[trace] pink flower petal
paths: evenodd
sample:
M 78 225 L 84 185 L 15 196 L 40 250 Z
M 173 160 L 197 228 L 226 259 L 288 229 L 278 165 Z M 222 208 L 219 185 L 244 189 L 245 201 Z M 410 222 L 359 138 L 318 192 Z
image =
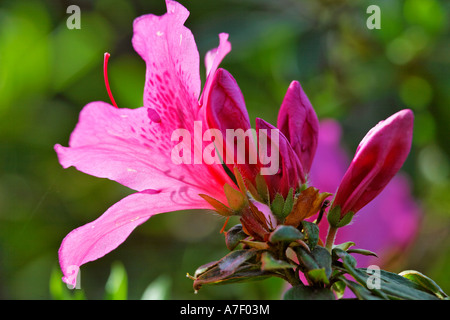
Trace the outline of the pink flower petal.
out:
M 134 229 L 154 215 L 160 213 L 181 210 L 194 209 L 211 209 L 210 205 L 197 195 L 201 191 L 189 186 L 184 186 L 178 189 L 170 188 L 159 190 L 147 190 L 130 195 L 110 207 L 106 212 L 97 219 L 78 228 L 69 233 L 64 239 L 59 250 L 59 262 L 64 275 L 63 281 L 71 285 L 75 285 L 78 271 L 80 266 L 88 262 L 98 259 L 116 248 L 124 241 Z
M 302 88 L 299 82 L 293 81 L 289 87 L 286 94 L 279 111 L 277 126 L 280 130 L 286 136 L 297 155 L 302 165 L 304 172 L 309 173 L 317 147 L 319 130 L 319 122 L 316 114 L 308 98 Z
M 139 53 L 146 63 L 146 79 L 144 89 L 144 106 L 152 108 L 161 118 L 162 122 L 166 121 L 177 127 L 183 127 L 183 118 L 197 111 L 201 84 L 199 70 L 199 53 L 193 36 L 190 30 L 183 25 L 189 14 L 188 10 L 175 1 L 166 0 L 168 12 L 162 16 L 157 16 L 150 14 L 135 19 L 133 26 L 134 32 L 132 43 L 135 49 Z
M 64 168 L 72 166 L 85 173 L 99 177 L 111 179 L 137 191 L 148 189 L 168 188 L 180 182 L 196 186 L 205 193 L 221 201 L 226 200 L 223 191 L 223 184 L 231 182 L 222 169 L 214 166 L 187 164 L 175 164 L 171 158 L 172 149 L 176 142 L 169 141 L 172 133 L 169 123 L 155 123 L 151 120 L 145 107 L 134 109 L 115 108 L 108 104 L 101 102 L 94 102 L 89 104 L 81 111 L 79 121 L 70 138 L 69 147 L 55 146 L 60 162 Z
M 228 39 L 228 34 L 222 32 L 219 36 L 220 42 L 218 47 L 208 51 L 205 57 L 206 76 L 207 76 L 202 96 L 200 99 L 200 104 L 205 106 L 206 102 L 202 100 L 207 99 L 211 85 L 212 80 L 217 69 L 220 63 L 223 59 L 231 50 L 231 45 Z

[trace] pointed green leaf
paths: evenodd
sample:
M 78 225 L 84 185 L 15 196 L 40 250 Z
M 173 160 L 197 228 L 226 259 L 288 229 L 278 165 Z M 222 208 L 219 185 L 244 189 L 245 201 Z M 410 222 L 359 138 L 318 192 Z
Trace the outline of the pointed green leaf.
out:
M 319 267 L 324 269 L 326 277 L 328 278 L 331 276 L 332 270 L 331 265 L 332 259 L 330 254 L 327 249 L 324 248 L 317 245 L 311 253 L 316 262 L 319 266 Z
M 356 249 L 350 249 L 346 251 L 349 253 L 354 253 L 363 255 L 370 256 L 378 257 L 377 254 L 369 250 L 365 249 L 360 249 L 354 248 Z
M 355 245 L 355 243 L 351 241 L 347 241 L 349 242 L 345 242 L 338 245 L 334 245 L 333 248 L 338 248 L 342 250 L 347 251 L 350 247 Z

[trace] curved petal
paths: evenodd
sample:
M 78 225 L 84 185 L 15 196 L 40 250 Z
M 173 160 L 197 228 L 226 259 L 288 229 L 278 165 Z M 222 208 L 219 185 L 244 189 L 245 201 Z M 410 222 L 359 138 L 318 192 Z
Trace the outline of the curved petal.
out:
M 85 173 L 99 177 L 111 179 L 137 191 L 148 189 L 168 188 L 181 181 L 185 184 L 195 186 L 207 194 L 221 201 L 226 200 L 223 191 L 223 185 L 230 181 L 224 173 L 215 171 L 224 169 L 202 164 L 175 163 L 172 158 L 172 152 L 176 142 L 168 141 L 162 138 L 160 129 L 163 123 L 154 123 L 149 116 L 146 107 L 134 109 L 115 108 L 108 104 L 101 102 L 94 102 L 89 104 L 81 111 L 79 121 L 70 138 L 69 147 L 55 146 L 60 162 L 64 168 L 72 166 Z M 189 140 L 191 137 L 189 131 L 185 131 L 187 136 L 182 138 Z M 172 136 L 170 132 L 168 140 Z
M 217 69 L 220 63 L 223 59 L 231 50 L 231 45 L 228 39 L 228 34 L 222 32 L 219 36 L 219 46 L 207 52 L 205 58 L 206 76 L 207 76 L 204 88 L 200 102 L 201 105 L 205 105 L 207 102 L 202 100 L 207 99 L 211 85 L 212 80 Z
M 78 271 L 80 266 L 88 262 L 98 259 L 118 247 L 129 235 L 135 228 L 147 220 L 152 216 L 159 213 L 191 209 L 211 209 L 210 205 L 197 195 L 200 191 L 188 186 L 184 186 L 177 189 L 171 188 L 160 190 L 147 190 L 130 195 L 113 205 L 102 215 L 97 219 L 78 228 L 69 233 L 64 239 L 59 250 L 59 260 L 62 271 L 64 275 L 63 281 L 71 285 L 75 285 Z

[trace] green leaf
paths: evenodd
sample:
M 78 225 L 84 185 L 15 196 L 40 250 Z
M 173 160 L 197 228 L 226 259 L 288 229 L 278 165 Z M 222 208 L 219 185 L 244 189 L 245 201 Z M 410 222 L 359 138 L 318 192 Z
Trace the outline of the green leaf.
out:
M 341 299 L 343 296 L 345 292 L 346 286 L 347 288 L 345 281 L 341 280 L 340 281 L 334 282 L 332 286 L 332 288 L 335 294 L 337 299 Z
M 296 228 L 292 226 L 283 225 L 279 225 L 270 235 L 269 240 L 271 243 L 284 242 L 292 242 L 298 240 L 302 240 L 304 237 L 303 233 L 302 233 Z
M 295 266 L 286 261 L 275 259 L 272 254 L 268 252 L 264 252 L 261 257 L 261 263 L 262 261 L 261 270 L 274 270 L 283 269 L 294 268 Z
M 346 251 L 350 248 L 350 247 L 355 245 L 355 243 L 351 241 L 347 241 L 349 242 L 345 242 L 338 245 L 334 245 L 333 248 L 333 249 L 336 248 Z
M 399 275 L 406 278 L 411 281 L 417 284 L 425 290 L 423 291 L 427 291 L 431 293 L 432 293 L 441 299 L 444 299 L 449 296 L 439 287 L 435 281 L 419 272 L 414 270 L 408 270 L 401 272 Z
M 349 253 L 354 253 L 363 255 L 368 256 L 373 256 L 378 258 L 377 254 L 369 250 L 365 249 L 360 249 L 354 248 L 356 249 L 350 249 L 346 251 Z
M 325 268 L 322 268 L 318 269 L 314 269 L 307 272 L 307 277 L 315 283 L 323 283 L 327 285 L 329 284 L 329 280 L 326 273 Z
M 314 249 L 316 246 L 319 240 L 319 229 L 317 225 L 317 224 L 307 221 L 302 221 L 303 232 L 306 234 L 308 244 L 310 248 L 310 249 Z
M 248 237 L 248 235 L 244 232 L 241 224 L 237 224 L 228 230 L 225 234 L 225 241 L 227 248 L 231 251 L 235 249 L 236 247 L 240 242 L 242 240 Z
M 105 286 L 105 300 L 127 300 L 127 295 L 128 283 L 127 274 L 125 268 L 122 263 L 118 262 L 114 262 L 112 265 L 111 270 L 109 277 Z
M 311 253 L 315 260 L 319 266 L 319 267 L 324 269 L 326 277 L 328 278 L 331 276 L 332 270 L 331 265 L 332 261 L 330 253 L 324 248 L 319 246 L 317 246 Z
M 331 290 L 326 288 L 318 288 L 306 286 L 296 286 L 291 288 L 284 294 L 283 299 L 286 300 L 335 300 L 335 296 Z

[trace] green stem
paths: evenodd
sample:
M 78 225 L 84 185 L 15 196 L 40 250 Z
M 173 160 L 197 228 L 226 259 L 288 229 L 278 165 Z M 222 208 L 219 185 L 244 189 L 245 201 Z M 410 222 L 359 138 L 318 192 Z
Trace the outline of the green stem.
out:
M 331 254 L 331 252 L 334 242 L 338 228 L 336 227 L 330 226 L 327 237 L 326 242 L 326 248 Z

